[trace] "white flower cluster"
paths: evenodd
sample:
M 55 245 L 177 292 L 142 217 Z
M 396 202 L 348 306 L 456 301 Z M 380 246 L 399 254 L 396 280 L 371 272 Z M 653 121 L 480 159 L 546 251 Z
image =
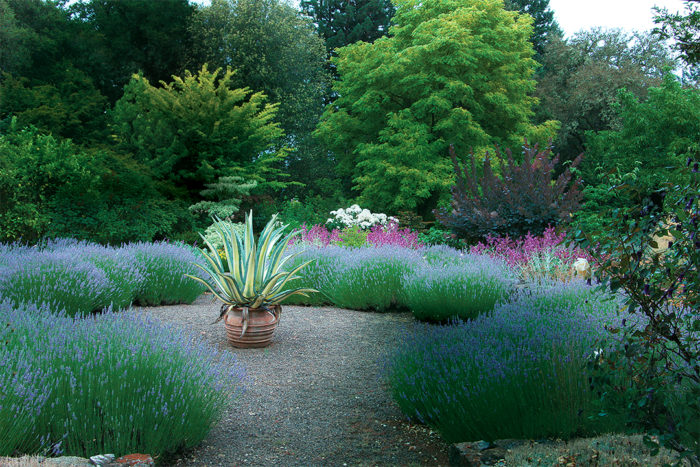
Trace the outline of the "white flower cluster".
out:
M 398 223 L 398 219 L 386 215 L 381 213 L 372 213 L 367 209 L 362 209 L 359 205 L 355 204 L 345 209 L 342 208 L 329 213 L 335 217 L 327 219 L 326 224 L 331 224 L 332 227 L 342 229 L 357 226 L 363 229 L 368 229 L 377 224 L 384 225 L 388 223 Z

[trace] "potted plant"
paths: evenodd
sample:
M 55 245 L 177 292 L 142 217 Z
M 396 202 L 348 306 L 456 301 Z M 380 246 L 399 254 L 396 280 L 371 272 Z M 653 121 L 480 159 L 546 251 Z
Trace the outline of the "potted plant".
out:
M 202 237 L 209 251 L 202 251 L 207 263 L 203 265 L 197 264 L 204 274 L 197 276 L 187 275 L 206 286 L 214 296 L 223 302 L 220 315 L 216 322 L 224 318 L 228 340 L 236 347 L 242 348 L 265 347 L 270 343 L 281 316 L 281 302 L 291 295 L 300 294 L 305 296 L 309 292 L 318 292 L 313 289 L 298 288 L 284 289 L 289 282 L 299 278 L 296 273 L 311 262 L 309 261 L 289 271 L 283 267 L 289 260 L 298 254 L 284 255 L 290 240 L 297 233 L 283 234 L 287 226 L 277 226 L 276 215 L 269 221 L 261 233 L 257 242 L 253 236 L 252 211 L 245 217 L 245 228 L 242 235 L 228 224 L 216 218 L 215 230 L 223 245 L 223 258 L 212 244 L 203 236 Z

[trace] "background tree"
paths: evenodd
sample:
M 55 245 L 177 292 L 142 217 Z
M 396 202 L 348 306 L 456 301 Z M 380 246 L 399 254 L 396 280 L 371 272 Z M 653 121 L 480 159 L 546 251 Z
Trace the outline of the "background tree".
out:
M 554 38 L 546 45 L 545 52 L 541 58 L 543 66 L 539 74 L 536 95 L 540 102 L 537 112 L 537 121 L 556 120 L 561 121 L 561 128 L 555 140 L 555 150 L 561 154 L 563 160 L 572 160 L 585 150 L 585 135 L 587 131 L 603 131 L 613 127 L 615 115 L 610 106 L 617 100 L 619 90 L 624 88 L 641 99 L 645 98 L 648 87 L 659 85 L 665 69 L 677 66 L 664 42 L 657 37 L 647 33 L 627 34 L 619 30 L 594 29 L 579 33 L 569 40 Z
M 342 47 L 360 41 L 371 43 L 388 33 L 391 19 L 396 12 L 390 0 L 302 0 L 300 4 L 301 10 L 304 14 L 312 18 L 318 29 L 319 34 L 325 41 L 328 58 L 335 56 L 334 49 Z
M 686 0 L 685 3 L 686 8 L 685 15 L 678 13 L 672 13 L 665 9 L 655 8 L 657 14 L 655 17 L 655 23 L 661 26 L 654 31 L 664 38 L 672 38 L 674 41 L 674 46 L 681 54 L 681 58 L 689 65 L 696 65 L 700 64 L 700 0 Z
M 538 127 L 531 125 L 534 83 L 532 77 L 536 63 L 532 60 L 533 50 L 529 38 L 532 31 L 532 18 L 504 10 L 502 2 L 495 0 L 478 1 L 474 0 L 427 1 L 401 0 L 396 3 L 397 12 L 389 36 L 378 39 L 372 44 L 361 42 L 338 49 L 337 65 L 340 78 L 333 86 L 339 98 L 324 113 L 317 135 L 334 150 L 343 174 L 352 178 L 362 204 L 375 211 L 413 210 L 427 216 L 441 197 L 447 197 L 452 179 L 452 165 L 447 154 L 448 143 L 454 143 L 458 152 L 465 153 L 473 148 L 478 152 L 495 144 L 518 147 L 525 136 L 540 140 L 553 134 L 553 123 Z
M 314 24 L 307 18 L 301 17 L 293 7 L 280 0 L 213 0 L 211 5 L 202 7 L 197 12 L 191 29 L 195 43 L 191 58 L 193 66 L 199 67 L 204 61 L 214 67 L 233 67 L 237 73 L 231 77 L 231 87 L 248 87 L 257 92 L 264 92 L 272 102 L 279 103 L 276 118 L 286 137 L 277 142 L 278 146 L 286 146 L 293 150 L 280 168 L 306 187 L 296 185 L 287 187 L 283 197 L 302 197 L 309 193 L 326 197 L 334 197 L 328 185 L 335 185 L 333 161 L 325 150 L 311 140 L 310 135 L 317 125 L 330 84 L 325 64 L 325 45 L 316 33 Z
M 95 56 L 91 73 L 103 94 L 113 103 L 121 96 L 123 89 L 134 73 L 140 72 L 151 82 L 169 81 L 173 75 L 180 75 L 184 70 L 189 50 L 192 46 L 191 35 L 187 33 L 196 7 L 187 0 L 83 0 L 69 8 L 71 13 L 99 38 L 99 42 L 90 54 Z
M 683 88 L 675 75 L 667 74 L 660 86 L 650 88 L 646 99 L 642 100 L 629 91 L 620 91 L 620 102 L 612 107 L 617 124 L 615 129 L 589 134 L 586 157 L 580 170 L 587 185 L 584 191 L 584 205 L 577 215 L 578 222 L 588 231 L 599 230 L 605 221 L 599 212 L 615 208 L 629 208 L 639 204 L 666 183 L 681 183 L 676 175 L 687 159 L 700 152 L 700 90 L 691 87 Z M 632 198 L 627 194 L 621 197 L 609 187 L 624 181 L 635 184 L 640 194 L 640 198 Z
M 549 0 L 505 0 L 505 6 L 507 10 L 517 11 L 531 15 L 533 18 L 533 33 L 531 38 L 536 54 L 535 58 L 538 62 L 544 52 L 546 44 L 554 37 L 563 38 L 563 32 L 554 18 L 554 13 L 549 7 Z
M 65 7 L 65 1 L 21 0 L 0 0 L 1 21 L 8 29 L 0 28 L 0 66 L 4 72 L 0 79 L 0 119 L 8 122 L 11 115 L 17 115 L 22 125 L 32 124 L 44 131 L 81 142 L 100 139 L 104 136 L 105 123 L 104 114 L 106 102 L 96 85 L 90 73 L 93 56 L 89 52 L 96 43 L 97 38 L 84 23 L 75 19 Z
M 278 105 L 267 103 L 267 97 L 261 92 L 254 93 L 247 88 L 232 89 L 231 82 L 235 72 L 231 70 L 210 72 L 205 65 L 196 75 L 186 72 L 183 78 L 175 77 L 173 82 L 164 84 L 161 88 L 153 87 L 144 76 L 135 75 L 112 113 L 114 130 L 122 148 L 134 154 L 136 160 L 148 166 L 157 180 L 167 182 L 168 194 L 191 204 L 202 199 L 199 193 L 221 176 L 238 175 L 275 187 L 284 186 L 273 164 L 286 155 L 286 148 L 275 149 L 275 144 L 284 135 L 283 131 L 274 120 Z

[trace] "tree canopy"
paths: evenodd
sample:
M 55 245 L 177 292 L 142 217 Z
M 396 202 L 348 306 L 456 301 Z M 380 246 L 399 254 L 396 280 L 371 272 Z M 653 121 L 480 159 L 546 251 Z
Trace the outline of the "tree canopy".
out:
M 174 77 L 174 81 L 157 88 L 141 75 L 134 75 L 112 113 L 114 131 L 122 148 L 132 153 L 136 159 L 149 167 L 157 179 L 169 182 L 179 198 L 190 200 L 200 200 L 200 192 L 221 176 L 230 175 L 245 176 L 259 182 L 276 183 L 277 172 L 273 167 L 275 162 L 286 155 L 286 147 L 278 148 L 274 145 L 284 134 L 275 119 L 278 105 L 268 103 L 264 92 L 253 92 L 247 88 L 231 88 L 231 82 L 235 73 L 232 69 L 209 71 L 205 65 L 196 75 L 186 71 L 184 77 Z
M 545 46 L 554 36 L 560 38 L 564 35 L 554 17 L 554 13 L 549 7 L 549 0 L 505 0 L 505 5 L 506 9 L 528 14 L 533 17 L 533 33 L 531 38 L 536 54 L 537 61 L 544 52 Z
M 416 210 L 423 214 L 430 212 L 440 198 L 446 196 L 452 181 L 452 165 L 446 150 L 452 142 L 460 154 L 474 149 L 478 152 L 495 145 L 518 147 L 526 136 L 541 141 L 553 136 L 554 122 L 537 127 L 530 123 L 535 82 L 532 77 L 536 64 L 532 57 L 534 52 L 529 39 L 532 32 L 532 18 L 504 10 L 501 0 L 451 0 L 401 0 L 396 2 L 397 12 L 389 36 L 378 39 L 372 44 L 360 42 L 339 49 L 335 60 L 340 78 L 333 86 L 339 97 L 324 113 L 316 134 L 335 151 L 344 174 L 351 177 L 362 204 L 374 210 Z
M 541 59 L 543 66 L 539 74 L 536 95 L 539 99 L 538 120 L 543 121 L 553 119 L 561 122 L 561 128 L 555 141 L 556 152 L 560 152 L 564 160 L 572 160 L 585 150 L 585 135 L 587 131 L 600 131 L 612 128 L 616 116 L 610 106 L 618 100 L 618 91 L 624 89 L 643 99 L 649 87 L 659 85 L 666 69 L 677 67 L 667 45 L 659 38 L 648 33 L 638 33 L 628 34 L 620 30 L 594 29 L 578 33 L 568 40 L 553 38 L 547 45 Z
M 312 18 L 317 26 L 319 35 L 324 39 L 329 58 L 335 55 L 334 49 L 360 41 L 371 42 L 387 34 L 395 10 L 390 0 L 302 0 L 300 4 L 302 12 Z

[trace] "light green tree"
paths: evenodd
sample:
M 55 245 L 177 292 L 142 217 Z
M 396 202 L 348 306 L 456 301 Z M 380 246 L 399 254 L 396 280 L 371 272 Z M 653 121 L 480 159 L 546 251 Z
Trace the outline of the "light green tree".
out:
M 222 176 L 238 175 L 274 187 L 285 186 L 274 164 L 287 155 L 287 148 L 276 146 L 284 132 L 275 121 L 277 105 L 267 103 L 267 97 L 261 92 L 254 93 L 247 88 L 231 89 L 230 84 L 235 72 L 231 70 L 210 72 L 205 65 L 196 75 L 186 71 L 184 78 L 175 77 L 172 83 L 161 82 L 162 87 L 152 86 L 143 76 L 135 75 L 127 86 L 123 97 L 118 101 L 112 114 L 115 135 L 123 147 L 133 153 L 136 159 L 150 167 L 156 179 L 165 182 L 172 195 L 191 202 L 199 202 L 201 190 Z
M 505 10 L 501 0 L 395 0 L 396 14 L 389 36 L 381 38 L 371 44 L 360 42 L 338 49 L 338 57 L 334 59 L 340 78 L 333 86 L 339 98 L 326 109 L 316 133 L 335 153 L 339 160 L 341 172 L 352 178 L 362 204 L 371 209 L 387 212 L 409 209 L 425 215 L 448 193 L 453 180 L 453 171 L 447 148 L 452 142 L 461 155 L 473 150 L 479 153 L 496 144 L 509 147 L 519 147 L 525 137 L 539 142 L 552 137 L 556 128 L 555 121 L 536 126 L 531 124 L 532 107 L 536 100 L 531 95 L 535 88 L 531 17 Z

